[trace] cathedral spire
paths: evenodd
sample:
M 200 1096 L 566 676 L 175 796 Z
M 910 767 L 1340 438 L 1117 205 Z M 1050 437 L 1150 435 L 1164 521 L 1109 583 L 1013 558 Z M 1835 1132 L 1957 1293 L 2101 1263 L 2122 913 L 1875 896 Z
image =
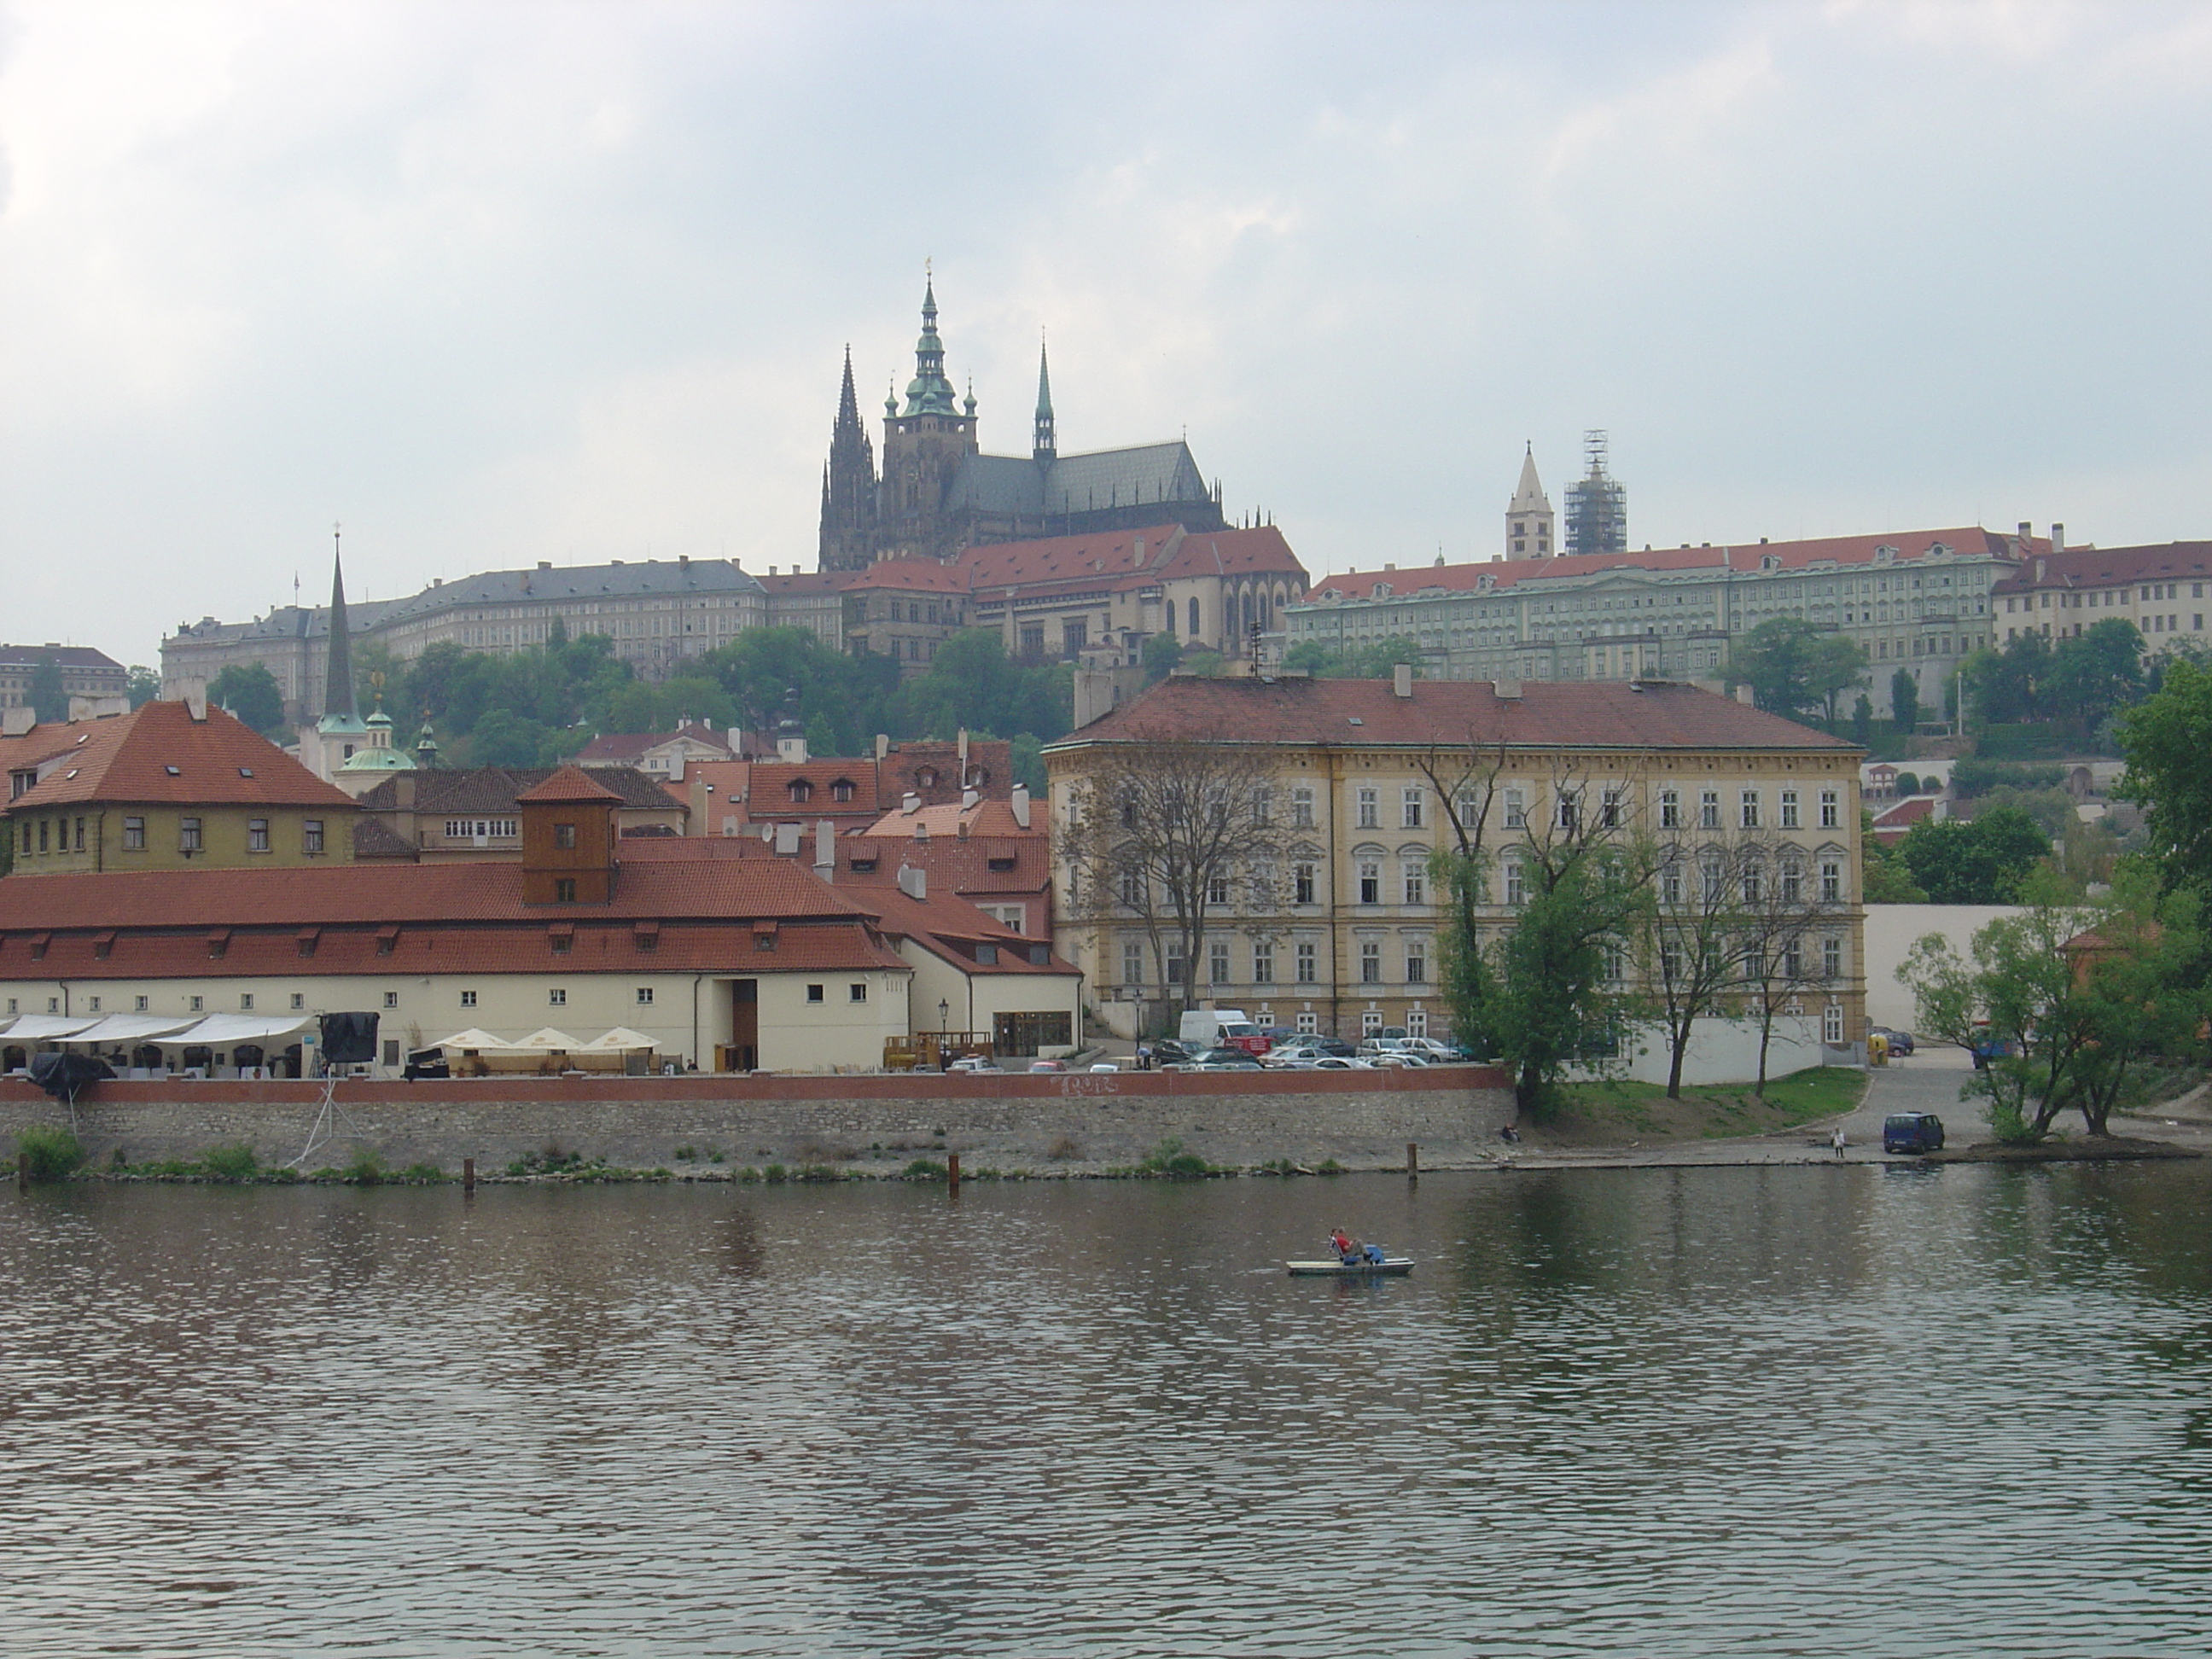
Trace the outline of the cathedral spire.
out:
M 1517 487 L 1506 513 L 1506 549 L 1509 557 L 1550 557 L 1555 552 L 1554 514 L 1534 467 L 1532 441 L 1527 445 Z
M 1038 396 L 1035 416 L 1033 446 L 1033 459 L 1048 465 L 1056 458 L 1056 445 L 1054 416 L 1051 401 L 1047 351 L 1044 343 L 1041 337 Z
M 872 555 L 878 484 L 873 447 L 860 415 L 849 343 L 845 351 L 838 404 L 828 460 L 824 469 L 817 562 L 823 570 L 864 567 Z
M 357 696 L 350 660 L 349 627 L 343 579 L 339 529 L 333 526 L 333 581 L 329 617 L 330 633 L 326 657 L 326 678 L 324 714 L 325 718 L 337 717 L 358 723 Z
M 957 413 L 955 388 L 944 372 L 945 350 L 937 326 L 939 312 L 933 294 L 933 276 L 926 276 L 925 299 L 922 308 L 922 329 L 915 347 L 916 373 L 908 389 L 904 416 L 953 415 Z

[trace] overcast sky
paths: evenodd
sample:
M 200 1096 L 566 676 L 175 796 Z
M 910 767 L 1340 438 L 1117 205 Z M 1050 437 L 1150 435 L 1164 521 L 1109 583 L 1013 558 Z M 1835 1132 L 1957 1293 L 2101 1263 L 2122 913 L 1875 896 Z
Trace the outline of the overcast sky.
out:
M 985 448 L 1025 453 L 1039 331 L 1048 333 L 1063 451 L 1187 436 L 1233 511 L 1268 510 L 1313 572 L 1495 552 L 1526 439 L 1559 507 L 1587 426 L 1608 428 L 1637 545 L 2051 520 L 2106 545 L 2212 536 L 2212 6 L 2010 3 L 1269 5 L 441 3 L 0 3 L 0 639 L 82 642 L 144 663 L 181 618 L 244 618 L 326 586 L 331 524 L 343 520 L 354 593 L 382 598 L 480 568 L 685 554 L 811 568 L 821 470 L 847 342 L 872 422 L 888 380 L 909 377 L 924 258 L 934 260 L 950 372 L 979 397 Z

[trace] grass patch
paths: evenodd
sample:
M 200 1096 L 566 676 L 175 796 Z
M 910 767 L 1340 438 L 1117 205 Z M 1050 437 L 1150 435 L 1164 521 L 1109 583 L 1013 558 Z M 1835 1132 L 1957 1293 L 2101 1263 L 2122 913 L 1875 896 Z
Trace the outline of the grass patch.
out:
M 75 1134 L 64 1127 L 33 1125 L 21 1131 L 16 1138 L 16 1150 L 26 1158 L 30 1180 L 43 1182 L 68 1180 L 85 1161 L 86 1151 Z
M 260 1168 L 257 1152 L 252 1146 L 241 1143 L 208 1148 L 201 1152 L 198 1162 L 209 1176 L 227 1181 L 250 1182 L 255 1179 Z
M 936 1181 L 948 1179 L 948 1167 L 945 1164 L 923 1158 L 917 1158 L 909 1162 L 902 1171 L 899 1178 L 912 1181 Z
M 1857 1106 L 1866 1088 L 1866 1074 L 1854 1067 L 1814 1068 L 1769 1081 L 1764 1098 L 1754 1095 L 1749 1083 L 1683 1086 L 1680 1098 L 1668 1098 L 1662 1085 L 1613 1079 L 1564 1087 L 1559 1112 L 1535 1132 L 1541 1140 L 1558 1145 L 1608 1145 L 1631 1139 L 1658 1141 L 1747 1137 L 1784 1130 L 1850 1111 Z
M 1202 1158 L 1188 1151 L 1181 1139 L 1169 1138 L 1164 1139 L 1148 1152 L 1139 1167 L 1140 1173 L 1152 1177 L 1172 1179 L 1200 1179 L 1212 1173 L 1212 1169 Z

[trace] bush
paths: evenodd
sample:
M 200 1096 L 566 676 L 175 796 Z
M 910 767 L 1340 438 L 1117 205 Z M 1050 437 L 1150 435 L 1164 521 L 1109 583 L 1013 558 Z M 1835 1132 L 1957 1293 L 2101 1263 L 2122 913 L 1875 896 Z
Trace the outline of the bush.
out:
M 1951 782 L 1954 793 L 1962 799 L 1977 797 L 2001 786 L 2023 790 L 2039 790 L 2063 786 L 2067 769 L 2057 765 L 2024 765 L 1972 757 L 1956 761 L 1952 768 Z
M 788 1173 L 785 1165 L 780 1163 L 773 1163 L 767 1165 L 763 1172 L 763 1179 L 769 1184 L 781 1184 L 788 1179 Z
M 1900 770 L 1897 775 L 1895 786 L 1898 793 L 1900 797 L 1917 795 L 1921 790 L 1921 780 L 1916 773 Z
M 373 1153 L 363 1151 L 340 1173 L 340 1179 L 349 1183 L 368 1186 L 380 1185 L 386 1178 L 386 1174 L 380 1159 Z
M 1173 1179 L 1201 1179 L 1211 1172 L 1204 1159 L 1187 1151 L 1180 1139 L 1170 1138 L 1163 1140 L 1147 1154 L 1139 1167 L 1147 1175 Z
M 948 1178 L 948 1165 L 921 1157 L 912 1160 L 902 1171 L 901 1178 L 909 1180 L 940 1180 Z
M 21 1130 L 16 1138 L 16 1150 L 27 1158 L 29 1178 L 37 1182 L 56 1182 L 69 1179 L 85 1161 L 86 1152 L 74 1133 L 57 1127 L 34 1126 Z
M 209 1148 L 201 1153 L 198 1162 L 209 1176 L 223 1180 L 245 1182 L 253 1180 L 260 1170 L 258 1157 L 252 1146 L 243 1143 Z

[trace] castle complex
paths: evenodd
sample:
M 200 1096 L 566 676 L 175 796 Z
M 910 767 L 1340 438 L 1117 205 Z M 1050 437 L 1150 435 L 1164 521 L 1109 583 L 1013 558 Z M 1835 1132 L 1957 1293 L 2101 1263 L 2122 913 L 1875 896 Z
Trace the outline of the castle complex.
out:
M 974 392 L 960 398 L 946 374 L 933 283 L 926 284 L 914 375 L 902 405 L 895 396 L 885 400 L 881 472 L 859 409 L 848 349 L 823 488 L 817 562 L 824 571 L 860 569 L 884 557 L 907 556 L 946 561 L 968 546 L 1178 524 L 1191 532 L 1226 529 L 1218 483 L 1209 486 L 1182 441 L 1062 456 L 1059 452 L 1047 358 L 1042 348 L 1029 457 L 981 453 Z

